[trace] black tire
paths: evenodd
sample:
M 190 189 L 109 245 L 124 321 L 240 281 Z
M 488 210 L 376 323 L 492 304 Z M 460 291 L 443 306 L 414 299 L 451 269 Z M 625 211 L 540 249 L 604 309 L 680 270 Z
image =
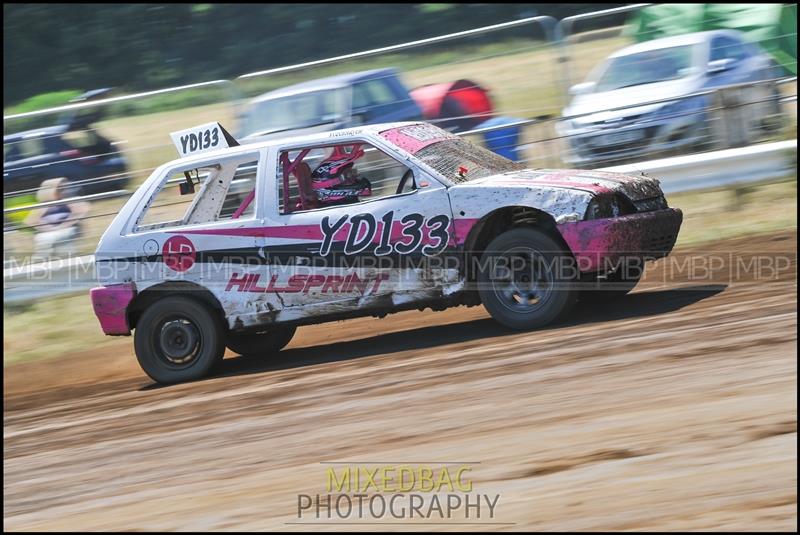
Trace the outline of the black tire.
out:
M 240 334 L 229 333 L 226 342 L 227 347 L 232 351 L 243 356 L 267 356 L 276 353 L 282 349 L 290 342 L 296 331 L 296 326 L 277 326 L 263 332 Z
M 610 302 L 626 295 L 635 288 L 644 273 L 644 261 L 630 261 L 622 264 L 616 271 L 600 276 L 596 276 L 589 280 L 581 281 L 580 302 L 593 303 Z
M 512 229 L 495 238 L 487 247 L 482 259 L 477 278 L 479 295 L 484 306 L 494 319 L 503 325 L 518 330 L 532 329 L 549 324 L 562 318 L 570 311 L 577 298 L 577 271 L 573 257 L 548 235 L 536 229 L 526 227 Z
M 144 311 L 137 323 L 134 335 L 134 345 L 138 361 L 145 372 L 156 382 L 168 384 L 195 380 L 205 376 L 224 356 L 224 330 L 221 319 L 218 314 L 207 306 L 195 300 L 179 296 L 169 296 L 156 301 Z

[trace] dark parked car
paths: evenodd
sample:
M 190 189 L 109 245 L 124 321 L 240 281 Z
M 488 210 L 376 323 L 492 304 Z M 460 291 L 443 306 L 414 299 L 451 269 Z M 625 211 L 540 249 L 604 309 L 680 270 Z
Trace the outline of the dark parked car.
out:
M 76 186 L 72 194 L 88 194 L 114 190 L 123 188 L 128 181 L 127 162 L 117 148 L 91 125 L 102 118 L 102 110 L 98 108 L 85 108 L 60 116 L 58 125 L 11 134 L 4 137 L 4 193 L 27 191 L 34 192 L 45 179 L 65 177 Z M 105 94 L 107 90 L 89 92 L 75 100 L 86 100 Z

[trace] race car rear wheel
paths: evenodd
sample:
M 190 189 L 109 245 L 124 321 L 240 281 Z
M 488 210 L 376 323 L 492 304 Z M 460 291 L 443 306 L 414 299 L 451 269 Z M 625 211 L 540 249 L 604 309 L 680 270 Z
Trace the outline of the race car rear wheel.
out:
M 559 319 L 568 313 L 576 301 L 577 293 L 576 281 L 577 273 L 573 257 L 548 235 L 534 228 L 515 228 L 500 235 L 488 245 L 482 257 L 477 278 L 479 295 L 486 309 L 496 321 L 510 328 L 522 330 L 541 327 Z
M 160 299 L 149 306 L 143 313 L 137 323 L 134 335 L 134 345 L 137 358 L 144 371 L 154 380 L 160 383 L 175 383 L 193 380 L 203 377 L 222 359 L 224 352 L 224 333 L 221 319 L 207 306 L 195 300 L 179 296 L 173 296 Z
M 244 356 L 266 356 L 276 353 L 282 349 L 290 342 L 296 331 L 296 326 L 277 326 L 262 332 L 242 334 L 229 334 L 226 341 L 226 345 L 231 351 Z

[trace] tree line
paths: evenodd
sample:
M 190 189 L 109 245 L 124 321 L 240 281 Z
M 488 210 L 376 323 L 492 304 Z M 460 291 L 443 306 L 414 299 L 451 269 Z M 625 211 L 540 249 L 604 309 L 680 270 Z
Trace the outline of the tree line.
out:
M 4 107 L 36 94 L 71 89 L 89 89 L 101 87 L 122 87 L 128 90 L 143 90 L 236 76 L 246 72 L 359 51 L 534 15 L 551 15 L 559 19 L 572 14 L 614 7 L 621 4 L 482 4 L 23 4 L 4 4 Z M 530 35 L 530 27 L 516 30 L 518 35 Z

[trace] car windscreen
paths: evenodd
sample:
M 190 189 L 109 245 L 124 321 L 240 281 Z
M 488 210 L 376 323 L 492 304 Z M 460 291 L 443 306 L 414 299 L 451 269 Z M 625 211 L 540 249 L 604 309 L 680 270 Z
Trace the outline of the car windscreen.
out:
M 17 141 L 4 142 L 4 162 L 8 162 L 46 155 L 47 153 L 47 148 L 44 141 L 49 137 L 45 135 L 41 135 L 15 140 Z
M 416 156 L 439 173 L 452 182 L 461 183 L 490 176 L 525 169 L 524 165 L 515 162 L 461 138 L 451 138 L 428 145 L 416 152 Z
M 259 134 L 264 134 L 308 127 L 331 123 L 341 120 L 346 113 L 346 88 L 340 88 L 303 93 L 256 102 L 249 110 L 244 118 L 242 130 L 244 135 Z
M 642 52 L 613 58 L 596 81 L 595 92 L 601 92 L 663 81 L 680 79 L 693 73 L 692 65 L 697 45 L 684 45 Z

